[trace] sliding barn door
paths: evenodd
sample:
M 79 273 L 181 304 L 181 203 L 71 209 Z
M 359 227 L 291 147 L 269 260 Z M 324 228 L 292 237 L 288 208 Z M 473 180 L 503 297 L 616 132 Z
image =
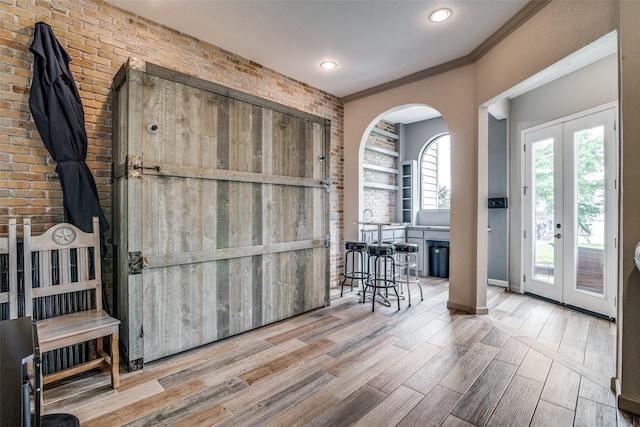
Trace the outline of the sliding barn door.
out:
M 127 166 L 138 183 L 139 195 L 135 191 L 128 193 L 129 205 L 139 197 L 139 223 L 128 224 L 129 232 L 140 243 L 141 306 L 144 361 L 151 361 L 324 306 L 328 300 L 329 277 L 327 163 L 327 123 L 278 109 L 208 90 L 201 84 L 190 85 L 190 78 L 170 79 L 144 72 L 141 76 L 141 107 L 139 125 L 142 129 L 140 156 L 130 155 Z

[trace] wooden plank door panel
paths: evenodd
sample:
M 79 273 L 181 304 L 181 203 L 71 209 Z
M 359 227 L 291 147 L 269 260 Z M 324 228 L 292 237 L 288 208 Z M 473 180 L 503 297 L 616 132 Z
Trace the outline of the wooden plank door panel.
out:
M 324 306 L 328 285 L 328 251 L 321 242 L 328 234 L 327 193 L 322 185 L 326 172 L 323 157 L 326 153 L 324 126 L 316 122 L 151 75 L 145 74 L 143 80 L 143 124 L 157 126 L 156 132 L 147 128 L 143 133 L 142 217 L 143 255 L 148 262 L 142 273 L 144 360 L 151 361 Z

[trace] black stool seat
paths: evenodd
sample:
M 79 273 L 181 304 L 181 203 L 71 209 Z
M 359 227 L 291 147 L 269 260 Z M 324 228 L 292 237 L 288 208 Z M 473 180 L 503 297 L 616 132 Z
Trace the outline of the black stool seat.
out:
M 368 247 L 368 254 L 371 256 L 389 256 L 394 254 L 396 250 L 394 246 L 392 245 L 386 245 L 382 244 L 384 245 L 372 245 Z
M 396 252 L 418 252 L 419 248 L 417 244 L 407 243 L 394 243 L 394 245 Z
M 345 243 L 345 249 L 348 251 L 366 251 L 368 246 L 368 244 L 364 242 L 358 242 L 348 241 L 346 242 Z
M 348 278 L 350 282 L 351 291 L 353 291 L 353 280 L 359 280 L 362 284 L 364 290 L 365 282 L 369 278 L 369 273 L 367 269 L 366 256 L 368 245 L 366 242 L 350 241 L 345 241 L 345 254 L 343 280 L 341 287 L 341 295 L 343 297 L 344 287 Z
M 80 423 L 78 418 L 71 414 L 65 414 L 61 413 L 59 414 L 47 414 L 41 417 L 41 427 L 80 427 Z

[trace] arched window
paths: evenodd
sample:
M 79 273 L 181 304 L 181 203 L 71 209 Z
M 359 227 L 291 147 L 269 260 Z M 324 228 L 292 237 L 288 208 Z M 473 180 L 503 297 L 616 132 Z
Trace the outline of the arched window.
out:
M 448 133 L 439 135 L 428 141 L 423 151 L 420 163 L 421 190 L 420 205 L 421 209 L 450 209 L 450 203 L 451 186 L 450 181 L 450 137 Z

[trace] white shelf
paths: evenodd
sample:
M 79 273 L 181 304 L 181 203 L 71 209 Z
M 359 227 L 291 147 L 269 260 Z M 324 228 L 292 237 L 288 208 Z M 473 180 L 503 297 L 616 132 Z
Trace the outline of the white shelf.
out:
M 395 151 L 376 146 L 369 145 L 365 145 L 365 150 L 373 151 L 385 154 L 389 156 L 395 157 L 399 157 L 399 153 Z
M 369 182 L 364 182 L 363 185 L 365 187 L 379 189 L 394 191 L 400 190 L 398 186 L 379 183 Z
M 375 165 L 363 163 L 363 168 L 366 169 L 390 174 L 394 174 L 396 175 L 400 173 L 401 172 L 397 169 L 391 168 Z
M 397 134 L 380 129 L 376 128 L 375 128 L 370 132 L 390 139 L 397 140 L 400 138 Z

